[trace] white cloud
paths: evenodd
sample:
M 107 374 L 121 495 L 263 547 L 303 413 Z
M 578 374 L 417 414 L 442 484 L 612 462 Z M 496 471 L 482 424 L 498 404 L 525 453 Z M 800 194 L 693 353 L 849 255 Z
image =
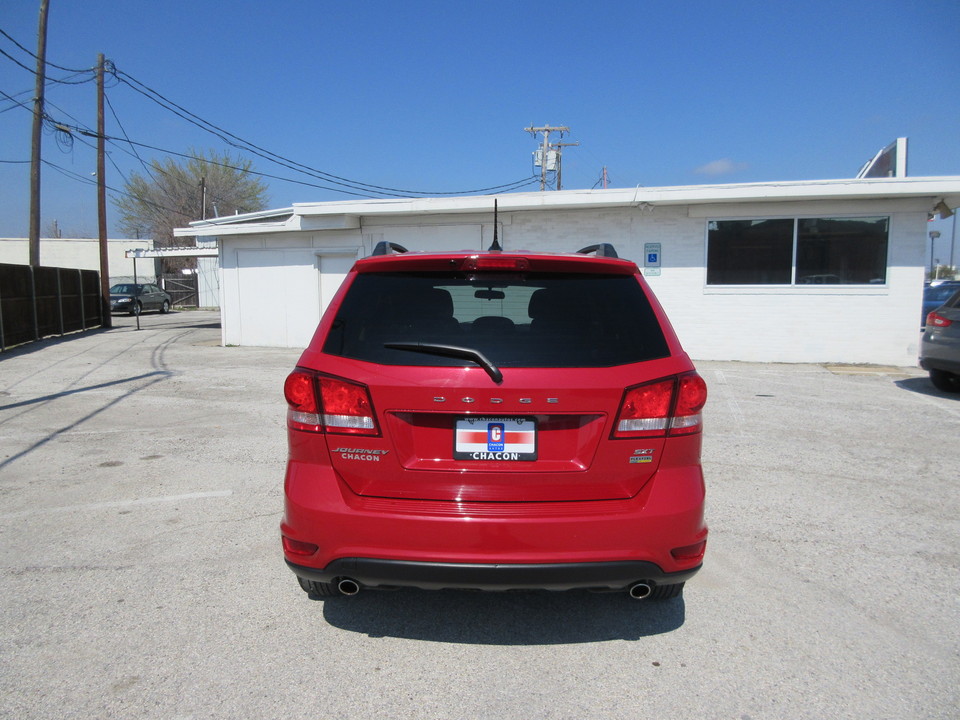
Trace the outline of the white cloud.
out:
M 745 163 L 739 163 L 727 158 L 717 160 L 713 161 L 694 169 L 694 173 L 714 176 L 728 174 L 742 170 L 749 166 Z

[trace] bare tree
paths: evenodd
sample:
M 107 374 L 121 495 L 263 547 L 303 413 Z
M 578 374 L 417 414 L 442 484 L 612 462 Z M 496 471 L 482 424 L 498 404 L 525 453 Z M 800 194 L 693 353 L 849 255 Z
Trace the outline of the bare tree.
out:
M 146 174 L 131 173 L 121 196 L 114 198 L 113 202 L 119 212 L 119 229 L 131 237 L 151 237 L 156 248 L 194 244 L 189 238 L 174 238 L 173 229 L 201 219 L 261 210 L 267 206 L 266 184 L 251 173 L 252 162 L 212 150 L 207 152 L 191 150 L 186 160 L 164 159 L 151 161 Z M 181 263 L 172 265 L 188 266 Z

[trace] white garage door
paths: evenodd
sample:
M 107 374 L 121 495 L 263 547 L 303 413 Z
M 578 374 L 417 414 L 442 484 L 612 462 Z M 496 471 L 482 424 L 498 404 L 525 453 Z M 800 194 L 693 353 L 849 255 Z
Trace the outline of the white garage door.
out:
M 247 345 L 282 347 L 306 347 L 317 325 L 323 309 L 333 296 L 356 257 L 356 253 L 319 254 L 315 248 L 298 249 L 257 250 L 251 249 L 238 250 L 237 255 L 240 307 L 240 344 Z

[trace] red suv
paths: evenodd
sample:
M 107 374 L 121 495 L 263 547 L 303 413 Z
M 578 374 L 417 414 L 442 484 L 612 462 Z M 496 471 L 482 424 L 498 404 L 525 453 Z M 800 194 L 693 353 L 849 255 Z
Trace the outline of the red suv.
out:
M 366 587 L 625 590 L 634 598 L 672 599 L 701 566 L 708 530 L 703 518 L 704 486 L 700 460 L 702 416 L 707 390 L 634 262 L 619 259 L 610 245 L 591 246 L 575 254 L 509 252 L 409 253 L 397 245 L 380 244 L 373 256 L 357 261 L 326 311 L 310 344 L 285 382 L 289 441 L 282 540 L 285 557 L 303 589 L 314 596 L 351 595 Z

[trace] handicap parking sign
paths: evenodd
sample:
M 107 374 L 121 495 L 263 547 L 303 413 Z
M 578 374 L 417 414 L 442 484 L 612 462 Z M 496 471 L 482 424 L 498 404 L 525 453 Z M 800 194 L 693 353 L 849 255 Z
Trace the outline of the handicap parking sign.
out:
M 645 243 L 644 247 L 645 257 L 645 267 L 651 267 L 658 268 L 661 264 L 661 243 Z

